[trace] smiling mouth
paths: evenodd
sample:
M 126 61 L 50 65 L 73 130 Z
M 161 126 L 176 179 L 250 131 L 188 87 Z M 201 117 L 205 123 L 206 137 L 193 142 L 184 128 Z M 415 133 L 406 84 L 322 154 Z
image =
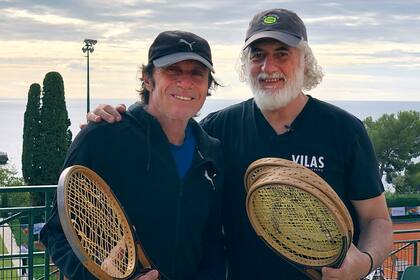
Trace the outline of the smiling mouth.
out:
M 282 81 L 284 82 L 284 78 L 271 78 L 267 79 L 260 79 L 261 82 L 266 83 L 276 83 Z
M 182 96 L 176 95 L 170 95 L 172 96 L 176 99 L 184 101 L 190 101 L 194 99 L 195 98 Z

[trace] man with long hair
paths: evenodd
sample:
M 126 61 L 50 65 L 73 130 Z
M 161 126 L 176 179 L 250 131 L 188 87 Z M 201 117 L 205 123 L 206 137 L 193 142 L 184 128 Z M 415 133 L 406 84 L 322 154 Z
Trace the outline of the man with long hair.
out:
M 78 134 L 69 151 L 64 166 L 83 165 L 93 170 L 106 181 L 120 201 L 138 234 L 143 247 L 153 266 L 158 269 L 162 280 L 225 280 L 225 266 L 221 211 L 221 188 L 223 181 L 223 158 L 219 140 L 209 136 L 193 118 L 202 107 L 211 88 L 216 85 L 212 75 L 214 71 L 210 47 L 206 40 L 190 32 L 178 31 L 164 31 L 157 36 L 149 49 L 148 64 L 142 68 L 142 87 L 140 91 L 141 101 L 133 104 L 118 124 L 90 124 Z M 81 264 L 67 241 L 60 223 L 56 204 L 51 217 L 41 232 L 41 238 L 54 262 L 69 279 L 94 279 L 93 275 Z M 143 280 L 157 279 L 158 271 L 152 271 L 138 279 Z M 112 268 L 106 258 L 100 267 L 105 270 Z

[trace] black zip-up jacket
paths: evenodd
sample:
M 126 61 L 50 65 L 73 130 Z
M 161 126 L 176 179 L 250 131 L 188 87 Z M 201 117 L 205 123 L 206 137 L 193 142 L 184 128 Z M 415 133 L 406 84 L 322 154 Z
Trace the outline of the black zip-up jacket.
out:
M 223 159 L 219 141 L 207 135 L 194 120 L 189 120 L 198 141 L 191 166 L 184 180 L 180 180 L 167 138 L 157 120 L 149 114 L 139 105 L 135 105 L 123 116 L 122 121 L 115 124 L 90 124 L 78 134 L 69 150 L 64 167 L 78 164 L 91 168 L 106 181 L 118 198 L 136 229 L 146 253 L 155 267 L 162 272 L 161 279 L 182 280 L 194 279 L 207 280 L 225 279 L 225 261 L 221 221 L 221 188 L 223 180 Z M 51 217 L 41 232 L 41 239 L 53 260 L 66 276 L 72 279 L 95 279 L 92 275 L 83 267 L 71 249 L 63 233 L 55 205 Z

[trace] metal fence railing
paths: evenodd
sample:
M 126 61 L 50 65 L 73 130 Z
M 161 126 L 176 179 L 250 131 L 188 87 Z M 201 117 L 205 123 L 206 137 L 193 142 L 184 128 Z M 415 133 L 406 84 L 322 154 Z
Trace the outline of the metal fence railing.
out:
M 396 240 L 400 238 L 395 238 L 392 251 L 383 264 L 377 271 L 377 279 L 398 280 L 400 279 L 402 274 L 407 267 L 415 265 L 420 265 L 419 247 L 420 239 Z M 398 230 L 394 231 L 394 237 L 402 236 L 405 234 L 420 233 L 420 229 L 415 229 L 411 230 Z
M 42 245 L 39 241 L 39 233 L 47 219 L 51 209 L 53 195 L 56 189 L 56 185 L 52 186 L 33 186 L 11 187 L 0 187 L 0 279 L 8 280 L 23 279 L 63 279 L 63 276 L 50 262 L 48 254 Z M 34 199 L 34 193 L 38 197 L 38 201 Z

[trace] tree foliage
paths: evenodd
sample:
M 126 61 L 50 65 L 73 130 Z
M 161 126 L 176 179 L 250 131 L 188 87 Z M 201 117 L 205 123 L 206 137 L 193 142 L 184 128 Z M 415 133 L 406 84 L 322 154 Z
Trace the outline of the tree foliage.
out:
M 39 137 L 40 129 L 40 101 L 41 87 L 39 84 L 35 83 L 30 86 L 28 94 L 27 106 L 24 115 L 23 142 L 22 153 L 22 171 L 23 177 L 26 183 L 32 186 L 36 177 L 36 173 L 38 169 L 36 164 L 37 164 L 36 158 L 35 156 L 37 148 L 37 137 Z
M 0 207 L 8 207 L 15 206 L 13 207 L 22 206 L 30 206 L 29 201 L 30 201 L 28 193 L 4 193 L 0 195 Z M 25 185 L 23 178 L 17 176 L 17 172 L 0 166 L 0 187 L 19 186 Z
M 43 82 L 42 105 L 40 113 L 40 134 L 37 141 L 38 141 L 39 154 L 36 155 L 39 168 L 39 172 L 37 178 L 34 182 L 36 184 L 56 184 L 69 146 L 71 142 L 72 136 L 69 126 L 71 124 L 69 119 L 64 96 L 64 84 L 61 75 L 57 72 L 50 72 L 46 74 Z
M 405 172 L 404 176 L 400 176 L 399 180 L 395 181 L 395 185 L 397 192 L 402 193 L 407 193 L 420 192 L 420 162 L 416 163 L 413 163 L 408 166 Z
M 24 185 L 24 183 L 23 178 L 18 177 L 16 172 L 14 170 L 10 170 L 6 168 L 0 166 L 0 187 L 15 186 L 19 186 Z
M 363 121 L 370 137 L 373 143 L 379 164 L 381 174 L 385 175 L 387 182 L 397 184 L 401 186 L 416 177 L 415 170 L 419 170 L 410 166 L 415 166 L 413 160 L 420 156 L 420 112 L 416 111 L 400 111 L 397 115 L 391 114 L 385 114 L 375 121 L 370 116 Z M 413 171 L 408 171 L 413 168 Z

